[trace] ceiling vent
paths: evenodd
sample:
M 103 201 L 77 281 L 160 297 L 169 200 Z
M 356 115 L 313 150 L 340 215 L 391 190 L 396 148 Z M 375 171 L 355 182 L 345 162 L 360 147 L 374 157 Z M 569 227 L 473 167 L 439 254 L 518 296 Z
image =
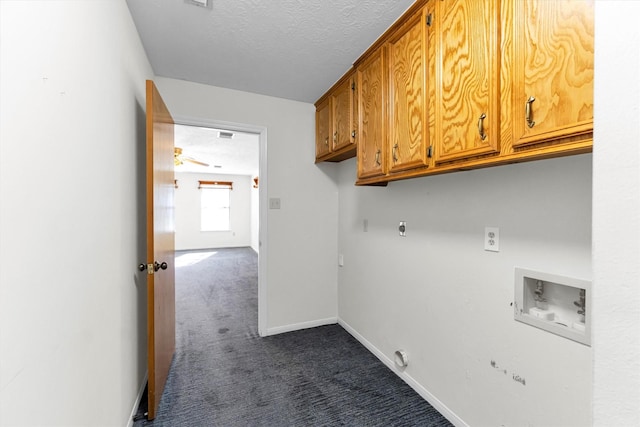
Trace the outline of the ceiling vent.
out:
M 207 8 L 211 9 L 212 7 L 212 0 L 185 0 L 185 3 L 205 8 Z
M 218 137 L 221 139 L 232 139 L 234 135 L 234 133 L 233 132 L 223 131 L 219 131 L 218 133 Z

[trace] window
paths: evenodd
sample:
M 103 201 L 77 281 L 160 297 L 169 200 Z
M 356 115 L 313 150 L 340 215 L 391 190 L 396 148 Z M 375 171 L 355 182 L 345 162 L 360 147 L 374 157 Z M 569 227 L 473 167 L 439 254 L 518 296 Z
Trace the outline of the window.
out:
M 199 181 L 199 188 L 201 191 L 201 231 L 230 231 L 230 193 L 232 189 L 232 182 L 208 181 Z

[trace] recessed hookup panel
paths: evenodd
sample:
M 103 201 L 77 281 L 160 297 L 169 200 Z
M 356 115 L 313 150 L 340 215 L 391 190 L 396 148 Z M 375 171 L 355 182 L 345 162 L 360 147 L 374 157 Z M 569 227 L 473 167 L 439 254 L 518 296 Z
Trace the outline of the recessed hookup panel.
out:
M 591 283 L 592 281 L 521 268 L 515 268 L 515 284 L 514 319 L 545 331 L 591 346 Z

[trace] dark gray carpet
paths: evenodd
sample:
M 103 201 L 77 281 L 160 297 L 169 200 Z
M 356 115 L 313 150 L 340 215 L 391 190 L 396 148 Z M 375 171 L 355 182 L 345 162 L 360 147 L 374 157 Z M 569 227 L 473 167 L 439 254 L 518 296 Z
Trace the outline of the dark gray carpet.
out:
M 452 425 L 349 334 L 336 324 L 263 338 L 257 334 L 257 255 L 249 248 L 235 248 L 176 253 L 176 293 L 177 349 L 156 419 L 152 421 L 137 421 L 136 426 L 438 426 Z M 190 265 L 181 267 L 186 260 L 202 259 Z

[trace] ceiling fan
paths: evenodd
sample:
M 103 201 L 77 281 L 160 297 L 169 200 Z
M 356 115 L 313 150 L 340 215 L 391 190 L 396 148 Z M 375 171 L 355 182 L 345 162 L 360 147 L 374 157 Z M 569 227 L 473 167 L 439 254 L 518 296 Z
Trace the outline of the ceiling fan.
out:
M 174 165 L 177 166 L 184 164 L 184 162 L 188 162 L 206 167 L 210 166 L 209 165 L 209 164 L 199 161 L 191 157 L 183 156 L 182 152 L 182 148 L 178 147 L 174 147 Z

